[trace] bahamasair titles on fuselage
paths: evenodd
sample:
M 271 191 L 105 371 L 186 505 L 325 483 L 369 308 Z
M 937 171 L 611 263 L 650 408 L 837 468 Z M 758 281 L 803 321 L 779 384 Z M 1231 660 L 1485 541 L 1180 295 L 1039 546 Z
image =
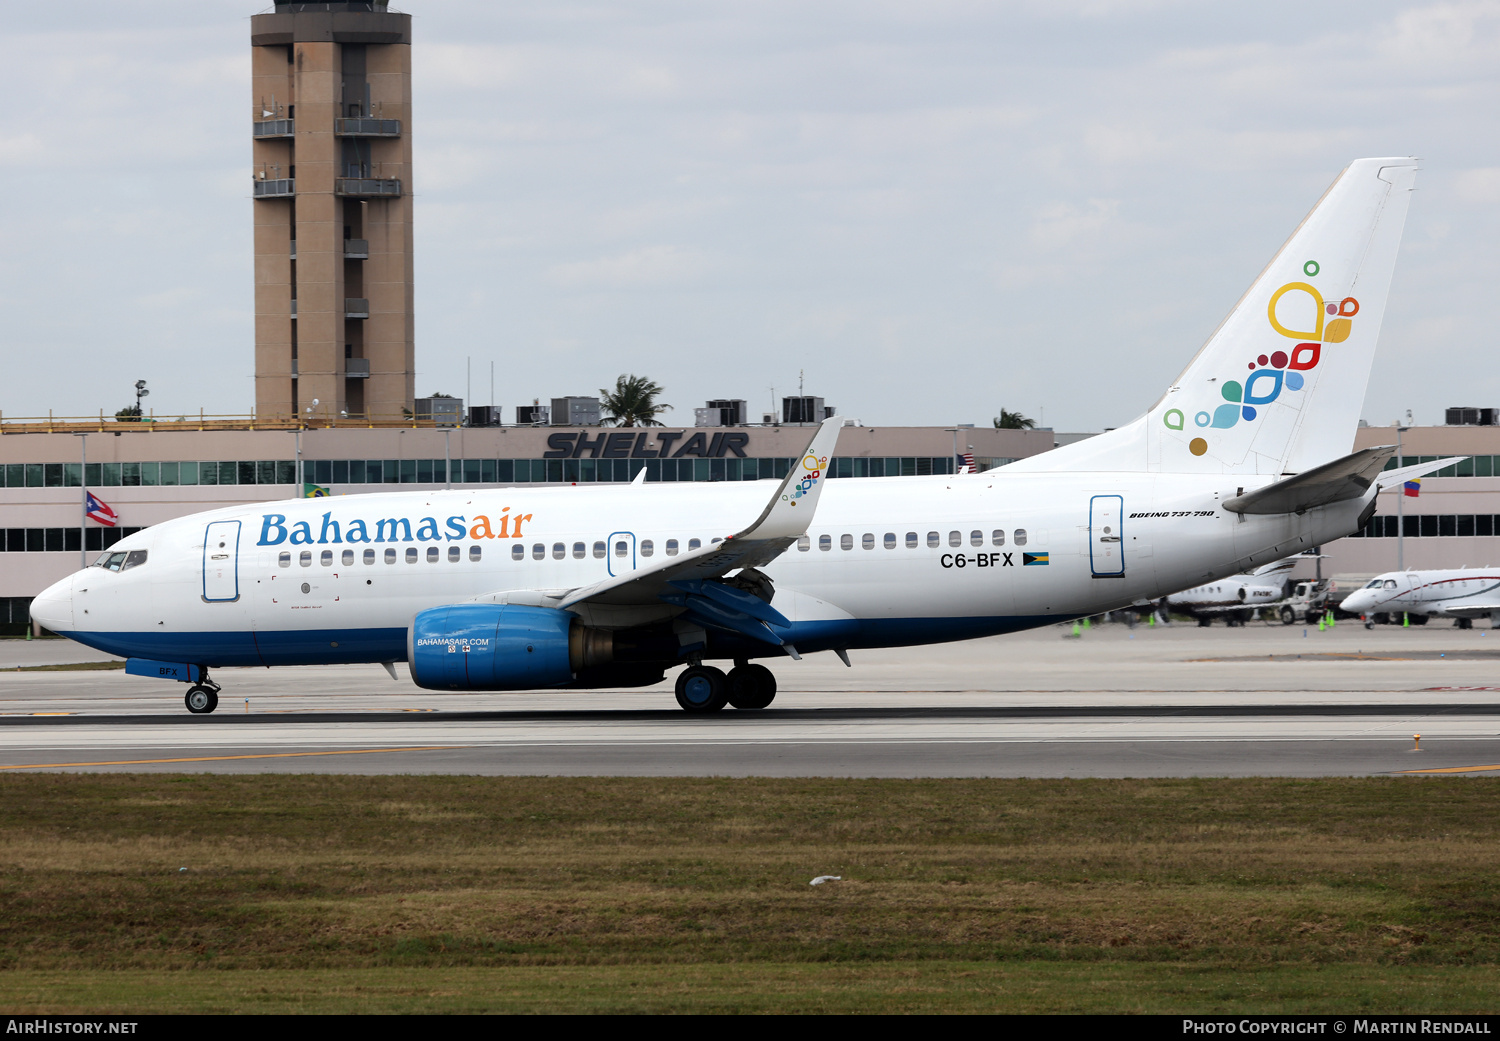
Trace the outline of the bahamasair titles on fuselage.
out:
M 214 667 L 341 662 L 406 663 L 417 684 L 437 691 L 642 686 L 678 667 L 676 698 L 689 711 L 765 707 L 775 695 L 775 677 L 761 662 L 793 662 L 809 652 L 942 642 L 1012 631 L 1113 609 L 1243 572 L 1358 530 L 1382 486 L 1439 468 L 1449 460 L 1381 473 L 1392 449 L 1351 450 L 1416 170 L 1414 160 L 1356 160 L 1336 181 L 1162 398 L 1128 426 L 991 472 L 953 476 L 826 481 L 839 421 L 824 422 L 784 481 L 409 492 L 260 504 L 164 522 L 121 541 L 100 562 L 54 585 L 33 602 L 33 617 L 47 628 L 129 659 L 128 671 L 185 680 L 189 709 L 209 712 L 218 698 Z

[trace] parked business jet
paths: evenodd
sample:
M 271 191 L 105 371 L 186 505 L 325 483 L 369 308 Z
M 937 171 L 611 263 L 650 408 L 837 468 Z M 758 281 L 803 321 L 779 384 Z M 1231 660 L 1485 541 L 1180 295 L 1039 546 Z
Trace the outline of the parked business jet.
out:
M 1133 423 L 1100 436 L 978 475 L 827 481 L 826 466 L 839 430 L 836 418 L 817 428 L 801 460 L 781 482 L 477 489 L 363 495 L 237 507 L 162 523 L 120 541 L 94 565 L 51 586 L 31 606 L 38 624 L 128 660 L 127 672 L 187 681 L 189 711 L 212 712 L 220 688 L 209 676 L 216 667 L 337 663 L 405 663 L 418 686 L 446 691 L 634 686 L 656 682 L 677 665 L 676 700 L 689 712 L 764 708 L 776 695 L 775 675 L 756 660 L 796 660 L 811 652 L 937 643 L 1016 631 L 1113 609 L 1245 571 L 1356 531 L 1374 511 L 1378 488 L 1447 466 L 1449 459 L 1382 473 L 1393 448 L 1351 450 L 1415 176 L 1413 159 L 1358 159 L 1342 173 L 1160 400 Z
M 1365 616 L 1369 627 L 1375 615 L 1413 615 L 1421 617 L 1445 617 L 1458 619 L 1461 628 L 1470 628 L 1474 619 L 1490 616 L 1493 626 L 1500 615 L 1500 568 L 1464 568 L 1444 570 L 1390 572 L 1378 576 L 1343 600 L 1339 607 L 1345 612 Z
M 1295 566 L 1296 560 L 1277 561 L 1253 571 L 1205 583 L 1166 597 L 1166 606 L 1196 619 L 1203 626 L 1209 625 L 1214 617 L 1223 617 L 1229 625 L 1242 624 L 1249 620 L 1252 611 L 1278 603 L 1285 597 L 1285 577 Z

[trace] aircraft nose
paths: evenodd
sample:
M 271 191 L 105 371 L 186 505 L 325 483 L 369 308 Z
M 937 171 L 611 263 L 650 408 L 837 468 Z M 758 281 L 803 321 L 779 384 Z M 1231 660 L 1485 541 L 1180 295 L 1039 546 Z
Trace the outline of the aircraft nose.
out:
M 30 608 L 30 615 L 34 622 L 53 632 L 63 633 L 72 631 L 74 627 L 73 618 L 73 588 L 75 576 L 70 576 L 55 583 L 33 599 Z
M 1368 605 L 1369 598 L 1363 590 L 1350 595 L 1341 602 L 1340 608 L 1347 613 L 1356 614 L 1363 613 Z

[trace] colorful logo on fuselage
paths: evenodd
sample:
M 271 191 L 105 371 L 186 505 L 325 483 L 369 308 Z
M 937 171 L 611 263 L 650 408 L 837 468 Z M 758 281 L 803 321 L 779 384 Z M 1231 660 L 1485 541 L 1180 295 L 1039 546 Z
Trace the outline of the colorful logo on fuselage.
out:
M 1297 281 L 1280 286 L 1271 296 L 1267 310 L 1269 324 L 1276 334 L 1299 342 L 1289 350 L 1274 350 L 1247 361 L 1249 373 L 1243 380 L 1225 379 L 1219 388 L 1223 402 L 1193 412 L 1191 424 L 1204 430 L 1225 429 L 1256 420 L 1263 408 L 1278 400 L 1283 393 L 1300 391 L 1306 384 L 1306 373 L 1318 367 L 1324 345 L 1345 342 L 1352 331 L 1352 318 L 1360 312 L 1358 300 L 1350 296 L 1336 302 L 1324 300 L 1319 290 L 1309 282 Z M 1291 294 L 1303 294 L 1313 303 L 1313 329 L 1307 330 L 1289 328 L 1278 316 L 1278 305 Z M 1163 422 L 1168 428 L 1182 432 L 1189 421 L 1184 410 L 1173 408 L 1164 413 Z M 1198 457 L 1208 451 L 1208 439 L 1196 436 L 1189 443 L 1189 452 Z M 1317 277 L 1321 265 L 1311 260 L 1304 263 L 1303 272 L 1309 278 Z

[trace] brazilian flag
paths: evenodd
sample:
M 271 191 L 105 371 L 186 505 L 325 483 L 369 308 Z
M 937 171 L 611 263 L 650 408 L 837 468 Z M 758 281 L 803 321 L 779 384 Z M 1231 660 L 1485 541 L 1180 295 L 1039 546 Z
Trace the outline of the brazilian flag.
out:
M 311 498 L 324 497 L 328 497 L 331 493 L 329 489 L 325 487 L 310 483 L 303 484 L 303 497 Z

